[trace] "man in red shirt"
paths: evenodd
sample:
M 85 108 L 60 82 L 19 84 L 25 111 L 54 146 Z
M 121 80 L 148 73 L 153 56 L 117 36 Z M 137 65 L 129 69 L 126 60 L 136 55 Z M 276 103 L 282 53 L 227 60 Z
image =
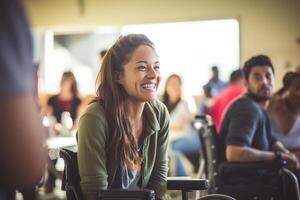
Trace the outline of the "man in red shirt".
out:
M 232 101 L 233 100 L 240 95 L 245 92 L 244 81 L 243 72 L 239 69 L 234 71 L 233 71 L 230 76 L 230 83 L 216 96 L 212 99 L 212 102 L 208 110 L 209 115 L 211 115 L 213 121 L 216 127 L 216 130 L 219 132 L 220 127 L 223 113 L 227 107 Z

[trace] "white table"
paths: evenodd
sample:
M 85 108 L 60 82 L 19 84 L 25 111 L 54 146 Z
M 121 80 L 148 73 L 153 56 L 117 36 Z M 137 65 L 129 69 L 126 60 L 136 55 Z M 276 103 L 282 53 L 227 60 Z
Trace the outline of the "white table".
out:
M 67 147 L 72 146 L 76 146 L 77 144 L 76 137 L 52 137 L 47 139 L 47 143 L 48 149 L 54 149 Z
M 53 160 L 59 158 L 59 152 L 60 148 L 66 148 L 77 151 L 77 144 L 76 137 L 52 137 L 47 139 L 46 143 L 48 147 L 48 154 L 51 160 Z

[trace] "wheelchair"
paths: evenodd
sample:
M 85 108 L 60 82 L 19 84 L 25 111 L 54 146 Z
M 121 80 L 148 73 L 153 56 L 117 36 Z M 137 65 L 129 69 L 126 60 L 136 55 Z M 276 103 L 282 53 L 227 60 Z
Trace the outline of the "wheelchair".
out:
M 225 194 L 240 200 L 300 200 L 299 195 L 299 187 L 297 179 L 295 175 L 285 167 L 286 163 L 279 160 L 271 161 L 249 162 L 227 162 L 224 154 L 225 150 L 220 148 L 220 139 L 217 134 L 210 116 L 206 115 L 199 115 L 194 118 L 193 125 L 198 131 L 199 137 L 201 141 L 204 164 L 204 171 L 203 173 L 210 183 L 208 190 L 208 194 Z
M 83 200 L 82 192 L 80 186 L 80 178 L 78 170 L 77 157 L 77 150 L 76 146 L 71 148 L 64 148 L 60 149 L 59 153 L 61 158 L 63 158 L 65 165 L 62 182 L 62 190 L 66 191 L 67 200 Z M 144 189 L 136 190 L 109 189 L 108 189 L 99 191 L 99 200 L 155 200 L 155 194 L 153 190 Z M 167 190 L 182 190 L 182 200 L 188 200 L 188 192 L 196 190 L 207 190 L 209 185 L 208 180 L 204 179 L 193 179 L 189 178 L 185 179 L 173 177 L 169 177 L 167 183 Z M 225 195 L 221 194 L 211 194 L 200 198 L 199 200 L 235 200 L 235 199 Z

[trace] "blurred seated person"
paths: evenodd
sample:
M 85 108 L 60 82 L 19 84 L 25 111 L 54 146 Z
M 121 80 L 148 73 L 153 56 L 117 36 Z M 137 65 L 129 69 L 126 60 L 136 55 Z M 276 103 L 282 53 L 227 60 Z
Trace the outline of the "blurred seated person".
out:
M 211 105 L 212 101 L 212 96 L 213 98 L 211 91 L 211 87 L 207 84 L 202 87 L 203 91 L 203 97 L 200 102 L 198 108 L 197 113 L 201 115 L 205 115 L 208 114 L 208 110 Z
M 162 97 L 162 101 L 166 106 L 170 114 L 170 141 L 171 149 L 182 153 L 189 158 L 192 163 L 196 165 L 198 164 L 198 159 L 200 144 L 198 136 L 196 132 L 192 127 L 191 124 L 196 108 L 197 107 L 190 104 L 193 102 L 189 102 L 182 98 L 182 80 L 180 76 L 176 74 L 172 74 L 167 80 L 165 86 L 165 91 Z M 181 165 L 180 161 L 177 161 L 177 176 L 187 175 L 185 171 Z
M 221 92 L 214 97 L 213 98 L 210 105 L 208 109 L 208 114 L 211 116 L 214 123 L 216 127 L 217 132 L 219 132 L 222 117 L 225 110 L 230 103 L 236 98 L 240 95 L 245 92 L 244 79 L 242 70 L 238 69 L 238 70 L 233 71 L 230 76 L 230 83 L 227 85 L 225 87 Z
M 212 76 L 211 78 L 206 85 L 211 89 L 211 94 L 212 96 L 216 96 L 226 85 L 226 83 L 219 79 L 219 71 L 217 66 L 213 66 L 212 68 L 211 66 Z
M 47 114 L 53 115 L 56 119 L 57 123 L 54 128 L 55 128 L 56 134 L 60 134 L 62 127 L 62 118 L 65 116 L 61 115 L 65 112 L 71 113 L 70 114 L 70 116 L 73 122 L 73 123 L 72 127 L 68 127 L 73 130 L 77 128 L 77 119 L 79 115 L 79 108 L 81 103 L 81 99 L 79 98 L 78 93 L 77 82 L 74 75 L 71 71 L 67 71 L 65 72 L 64 72 L 61 79 L 60 88 L 59 94 L 56 95 L 49 98 L 47 105 L 47 111 L 46 109 Z
M 268 115 L 265 109 L 267 101 L 271 98 L 274 84 L 274 69 L 270 59 L 264 55 L 258 55 L 245 62 L 243 69 L 247 91 L 248 92 L 234 101 L 226 111 L 221 123 L 220 136 L 224 151 L 224 158 L 229 161 L 241 162 L 262 161 L 273 160 L 280 158 L 287 161 L 292 170 L 293 169 L 299 168 L 299 163 L 295 155 L 285 148 L 281 142 L 276 140 L 271 131 L 271 127 Z
M 284 75 L 283 81 L 283 87 L 279 91 L 275 93 L 271 100 L 268 108 L 268 112 L 271 120 L 271 124 L 273 133 L 277 139 L 283 143 L 290 151 L 296 154 L 299 161 L 300 159 L 300 72 L 289 72 Z
M 47 113 L 51 115 L 54 115 L 57 122 L 54 127 L 56 134 L 67 135 L 71 133 L 62 126 L 70 126 L 66 124 L 61 120 L 67 120 L 66 117 L 70 118 L 70 116 L 73 121 L 73 126 L 71 127 L 67 127 L 67 129 L 71 128 L 76 130 L 77 124 L 77 119 L 79 110 L 79 106 L 81 102 L 80 98 L 78 96 L 77 82 L 73 73 L 69 71 L 65 71 L 62 76 L 60 86 L 60 91 L 58 95 L 53 96 L 49 98 L 48 102 Z M 51 160 L 49 164 L 48 171 L 48 178 L 45 184 L 45 193 L 52 193 L 55 187 L 55 183 L 56 177 L 55 167 L 57 160 Z M 69 116 L 65 116 L 69 113 Z
M 137 189 L 141 188 L 154 190 L 157 199 L 165 199 L 168 167 L 168 146 L 169 124 L 169 115 L 165 106 L 157 100 L 157 89 L 161 80 L 160 71 L 160 63 L 153 44 L 145 35 L 139 34 L 129 34 L 131 35 L 121 36 L 108 51 L 102 63 L 98 78 L 100 84 L 97 89 L 97 97 L 87 108 L 80 118 L 78 129 L 78 160 L 79 172 L 81 179 L 81 188 L 85 199 L 92 200 L 99 199 L 99 191 L 108 188 L 123 189 Z
M 170 122 L 170 131 L 174 134 L 181 136 L 186 134 L 186 130 L 190 124 L 194 114 L 192 110 L 195 110 L 195 108 L 192 108 L 186 100 L 182 98 L 182 80 L 180 76 L 176 74 L 171 74 L 173 75 L 169 76 L 167 80 L 165 85 L 165 89 L 164 93 L 162 97 L 162 101 L 166 106 L 170 114 L 171 121 Z

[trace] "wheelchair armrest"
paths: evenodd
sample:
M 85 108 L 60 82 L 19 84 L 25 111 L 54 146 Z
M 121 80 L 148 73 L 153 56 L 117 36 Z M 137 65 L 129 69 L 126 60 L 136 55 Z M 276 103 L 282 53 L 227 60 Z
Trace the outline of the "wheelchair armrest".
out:
M 219 168 L 219 172 L 226 170 L 234 171 L 237 170 L 241 171 L 242 170 L 253 170 L 266 169 L 271 170 L 269 169 L 277 170 L 281 169 L 287 165 L 286 161 L 280 160 L 273 160 L 271 161 L 266 161 L 248 162 L 226 162 L 220 163 Z
M 281 169 L 283 169 L 286 163 L 279 160 L 272 161 L 268 161 L 250 162 L 224 162 L 219 165 L 218 172 L 219 179 L 217 179 L 223 183 L 230 184 L 235 184 L 264 183 L 269 182 L 276 179 L 280 173 Z
M 107 189 L 105 190 L 101 190 L 99 193 L 98 199 L 100 200 L 117 199 L 124 199 L 149 200 L 154 200 L 155 198 L 155 192 L 152 190 L 145 189 L 133 190 L 115 189 Z
M 168 177 L 167 184 L 167 189 L 170 190 L 186 190 L 184 191 L 190 190 L 188 191 L 197 190 L 204 190 L 208 189 L 209 185 L 209 184 L 208 180 L 204 179 L 193 179 L 189 177 L 183 177 L 185 178 L 179 177 Z

